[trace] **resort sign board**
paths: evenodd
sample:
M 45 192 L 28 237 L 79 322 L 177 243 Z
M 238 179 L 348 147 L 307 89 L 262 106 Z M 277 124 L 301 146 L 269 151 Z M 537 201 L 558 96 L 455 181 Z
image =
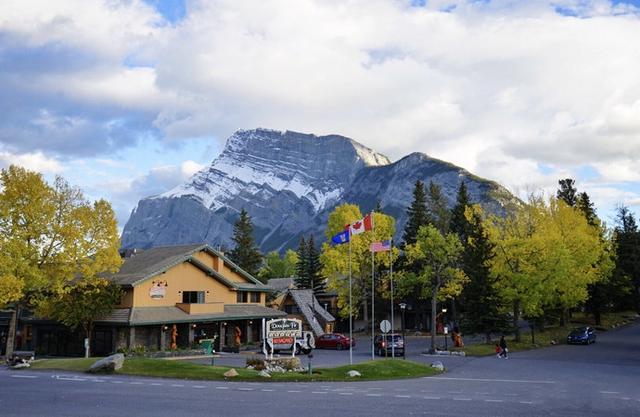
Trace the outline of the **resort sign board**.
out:
M 273 319 L 266 322 L 266 339 L 290 338 L 301 337 L 302 335 L 302 322 L 298 319 Z

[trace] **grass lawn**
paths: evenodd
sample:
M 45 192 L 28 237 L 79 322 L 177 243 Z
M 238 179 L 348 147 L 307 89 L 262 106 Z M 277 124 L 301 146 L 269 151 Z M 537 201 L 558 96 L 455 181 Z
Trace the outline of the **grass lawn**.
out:
M 634 320 L 636 316 L 634 312 L 618 312 L 612 313 L 602 314 L 602 324 L 596 327 L 592 316 L 581 313 L 574 313 L 568 326 L 562 327 L 548 327 L 543 331 L 536 330 L 534 336 L 536 342 L 532 344 L 531 331 L 521 332 L 521 342 L 515 342 L 513 336 L 506 337 L 508 348 L 510 352 L 514 352 L 540 348 L 552 345 L 552 340 L 558 344 L 562 344 L 566 343 L 566 338 L 571 329 L 575 327 L 588 326 L 595 327 L 599 332 L 606 331 Z M 474 356 L 483 356 L 495 354 L 495 345 L 496 341 L 490 344 L 478 344 L 465 346 L 463 350 L 467 355 Z
M 235 368 L 239 375 L 232 380 L 253 381 L 303 382 L 322 381 L 384 380 L 389 379 L 414 378 L 434 375 L 439 373 L 429 366 L 415 362 L 397 359 L 381 359 L 362 363 L 332 368 L 315 368 L 313 374 L 292 372 L 272 374 L 272 378 L 264 378 L 259 376 L 257 371 L 240 368 Z M 158 359 L 145 359 L 138 358 L 125 360 L 124 367 L 115 374 L 186 379 L 213 380 L 222 380 L 226 378 L 222 375 L 231 367 L 199 365 L 187 362 Z M 30 369 L 50 369 L 85 372 L 98 358 L 76 358 L 74 359 L 45 359 L 34 361 Z M 346 375 L 349 370 L 355 370 L 361 373 L 362 377 L 350 378 Z

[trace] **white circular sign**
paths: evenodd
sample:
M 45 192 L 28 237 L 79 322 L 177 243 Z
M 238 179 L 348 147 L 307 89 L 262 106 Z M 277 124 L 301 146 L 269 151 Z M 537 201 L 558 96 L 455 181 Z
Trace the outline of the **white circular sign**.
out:
M 387 333 L 391 330 L 391 323 L 387 320 L 383 320 L 380 324 L 380 330 L 384 333 L 386 334 Z

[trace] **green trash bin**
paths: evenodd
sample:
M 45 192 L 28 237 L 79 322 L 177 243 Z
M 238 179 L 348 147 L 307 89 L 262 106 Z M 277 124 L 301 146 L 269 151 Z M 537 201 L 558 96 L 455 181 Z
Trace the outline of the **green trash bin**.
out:
M 212 339 L 201 339 L 199 343 L 200 343 L 206 355 L 211 355 L 213 352 L 213 346 L 214 340 Z

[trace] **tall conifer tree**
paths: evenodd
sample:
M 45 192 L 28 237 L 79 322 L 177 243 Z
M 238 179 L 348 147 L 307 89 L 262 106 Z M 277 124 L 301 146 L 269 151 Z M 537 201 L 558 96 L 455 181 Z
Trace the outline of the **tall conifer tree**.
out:
M 304 237 L 305 236 L 301 236 L 299 244 L 297 251 L 298 261 L 296 265 L 296 269 L 295 284 L 298 289 L 309 289 L 311 286 L 310 282 L 308 278 L 309 251 L 309 247 Z
M 428 220 L 426 196 L 424 184 L 421 180 L 417 180 L 413 192 L 413 200 L 410 207 L 407 210 L 408 219 L 404 231 L 403 240 L 405 245 L 414 244 L 416 241 L 419 228 L 428 224 Z
M 440 186 L 432 181 L 430 181 L 427 193 L 427 198 L 426 202 L 427 210 L 428 222 L 436 227 L 441 234 L 446 235 L 449 231 L 451 212 L 449 211 L 446 199 L 442 192 L 441 186 Z
M 262 255 L 256 245 L 253 233 L 253 227 L 251 219 L 247 211 L 243 208 L 238 219 L 234 225 L 234 235 L 232 238 L 236 245 L 229 254 L 230 259 L 244 270 L 253 276 L 257 276 L 260 267 L 262 263 Z
M 575 180 L 568 178 L 557 181 L 560 187 L 557 191 L 556 197 L 562 200 L 571 207 L 575 207 L 578 201 L 577 190 L 575 186 Z
M 326 283 L 324 278 L 321 273 L 322 265 L 320 261 L 319 252 L 315 245 L 313 235 L 311 235 L 307 242 L 307 278 L 309 283 L 309 287 L 313 289 L 314 295 L 325 291 L 326 287 Z

